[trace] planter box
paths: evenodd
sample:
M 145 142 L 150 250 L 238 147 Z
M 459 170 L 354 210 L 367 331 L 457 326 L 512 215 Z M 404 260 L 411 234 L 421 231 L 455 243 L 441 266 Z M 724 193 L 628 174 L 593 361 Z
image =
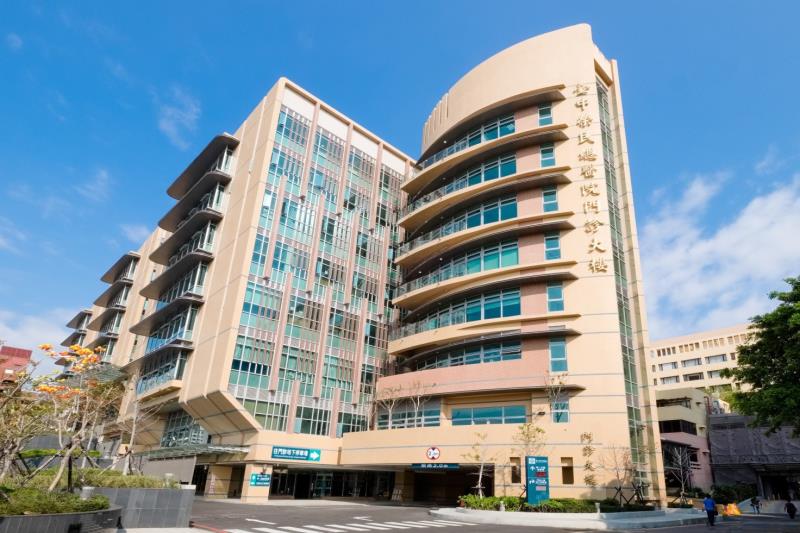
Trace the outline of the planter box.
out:
M 112 504 L 122 506 L 121 524 L 122 528 L 151 528 L 188 527 L 194 498 L 194 486 L 190 489 L 183 488 L 173 489 L 126 488 L 111 488 L 99 487 L 94 489 L 94 493 L 107 496 Z
M 74 532 L 78 526 L 81 533 L 96 533 L 108 531 L 116 531 L 118 521 L 121 515 L 121 508 L 112 502 L 109 509 L 89 512 L 39 515 L 9 516 L 0 517 L 0 533 L 68 533 L 72 527 Z

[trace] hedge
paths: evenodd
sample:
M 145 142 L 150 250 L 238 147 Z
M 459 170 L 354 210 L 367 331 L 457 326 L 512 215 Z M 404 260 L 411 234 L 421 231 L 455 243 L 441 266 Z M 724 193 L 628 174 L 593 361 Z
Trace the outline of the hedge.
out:
M 100 495 L 96 495 L 83 501 L 79 495 L 63 492 L 49 492 L 35 488 L 27 488 L 15 489 L 1 488 L 6 497 L 0 497 L 0 516 L 31 514 L 49 514 L 81 512 L 109 509 L 109 501 L 107 497 Z
M 493 496 L 480 498 L 475 495 L 460 496 L 459 500 L 466 508 L 480 510 L 499 510 L 501 501 L 504 505 L 506 511 L 511 512 L 519 511 L 526 512 L 557 513 L 595 513 L 597 500 L 568 498 L 555 498 L 546 500 L 536 505 L 530 505 L 523 498 L 511 496 L 497 497 Z M 655 510 L 652 506 L 637 504 L 625 504 L 620 508 L 618 501 L 611 499 L 606 499 L 599 502 L 601 512 L 613 512 L 646 511 Z
M 24 450 L 19 453 L 19 456 L 26 459 L 30 458 L 47 457 L 61 455 L 61 450 L 53 449 L 31 449 L 27 450 Z M 91 450 L 87 452 L 88 457 L 97 458 L 101 456 L 101 452 L 97 450 Z M 76 449 L 72 453 L 73 457 L 78 457 L 81 453 L 81 451 Z

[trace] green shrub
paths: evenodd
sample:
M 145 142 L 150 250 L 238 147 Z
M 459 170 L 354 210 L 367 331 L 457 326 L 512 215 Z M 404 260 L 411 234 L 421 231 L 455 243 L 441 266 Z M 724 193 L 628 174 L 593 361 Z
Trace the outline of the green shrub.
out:
M 536 505 L 525 504 L 524 510 L 530 512 L 555 513 L 591 513 L 596 512 L 595 500 L 584 500 L 572 498 L 554 498 L 543 501 Z
M 493 496 L 481 498 L 475 495 L 460 496 L 459 500 L 467 509 L 486 510 L 498 510 L 502 501 L 505 505 L 506 511 L 517 511 L 551 513 L 596 513 L 596 500 L 587 500 L 571 498 L 555 498 L 546 500 L 536 505 L 527 504 L 524 499 L 512 496 L 498 497 Z M 600 502 L 602 512 L 639 511 L 650 511 L 655 509 L 651 506 L 631 503 L 623 505 L 620 509 L 618 501 L 608 498 Z
M 78 495 L 62 492 L 49 493 L 43 490 L 35 488 L 22 488 L 18 489 L 5 491 L 9 501 L 0 498 L 0 516 L 31 514 L 49 514 L 92 511 L 105 509 L 109 508 L 109 501 L 105 496 L 97 495 L 83 501 Z
M 500 497 L 490 496 L 480 498 L 476 495 L 466 495 L 458 498 L 466 508 L 481 510 L 499 510 L 501 502 L 505 505 L 506 511 L 519 511 L 524 501 L 520 498 L 515 496 L 504 496 Z
M 123 476 L 121 471 L 115 470 L 105 470 L 90 468 L 76 469 L 73 473 L 73 485 L 79 488 L 84 486 L 116 488 L 174 488 L 179 486 L 179 482 L 172 480 L 168 482 L 164 479 L 152 476 L 134 475 Z M 35 488 L 44 489 L 48 488 L 55 474 L 55 468 L 41 471 L 25 486 Z M 65 471 L 58 485 L 61 489 L 67 487 L 67 476 Z
M 59 450 L 53 449 L 31 449 L 27 450 L 24 450 L 19 453 L 20 457 L 27 459 L 32 458 L 48 457 L 60 454 Z M 91 450 L 86 453 L 87 455 L 93 458 L 97 458 L 101 456 L 101 452 L 96 450 Z M 72 454 L 74 458 L 77 457 L 81 454 L 81 450 L 74 450 Z
M 693 508 L 693 505 L 689 503 L 671 502 L 668 503 L 668 508 Z

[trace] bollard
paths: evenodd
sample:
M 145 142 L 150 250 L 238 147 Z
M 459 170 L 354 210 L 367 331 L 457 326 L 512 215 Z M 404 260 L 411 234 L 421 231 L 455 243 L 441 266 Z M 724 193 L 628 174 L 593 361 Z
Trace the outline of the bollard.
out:
M 596 511 L 598 516 L 599 517 L 601 513 L 600 504 L 599 502 L 595 502 Z
M 499 511 L 501 512 L 505 512 L 505 506 L 504 501 L 501 500 L 499 506 Z
M 85 486 L 81 488 L 80 497 L 83 501 L 84 500 L 91 498 L 94 492 L 95 488 L 89 486 Z

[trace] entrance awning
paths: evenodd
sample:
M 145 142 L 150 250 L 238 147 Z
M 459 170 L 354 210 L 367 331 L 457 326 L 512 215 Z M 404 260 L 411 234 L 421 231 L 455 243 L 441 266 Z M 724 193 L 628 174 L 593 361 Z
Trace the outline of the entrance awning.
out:
M 193 456 L 207 454 L 240 454 L 249 452 L 249 446 L 216 445 L 212 444 L 190 444 L 186 445 L 157 449 L 135 454 L 138 456 L 146 457 L 152 459 L 182 457 Z

